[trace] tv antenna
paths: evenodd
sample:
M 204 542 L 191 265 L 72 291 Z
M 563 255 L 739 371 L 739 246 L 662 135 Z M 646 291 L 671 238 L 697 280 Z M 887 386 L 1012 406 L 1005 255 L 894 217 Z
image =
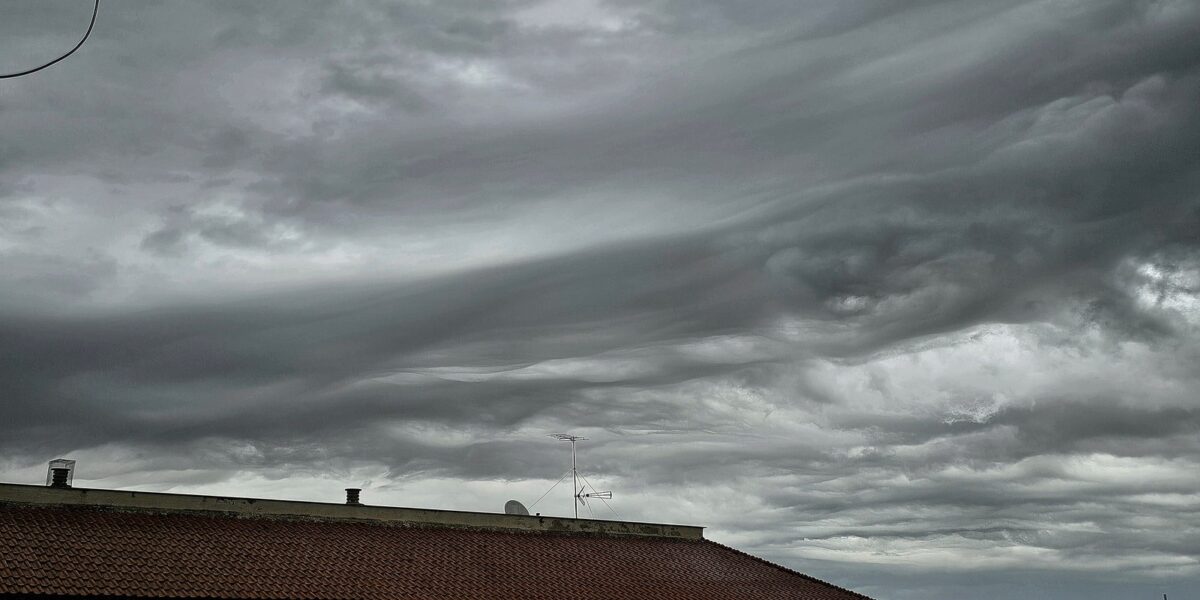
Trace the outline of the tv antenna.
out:
M 587 506 L 587 498 L 597 498 L 603 501 L 613 498 L 611 491 L 598 491 L 593 488 L 592 492 L 586 494 L 586 487 L 590 487 L 590 483 L 584 487 L 580 487 L 579 482 L 580 477 L 577 466 L 576 442 L 589 439 L 585 437 L 562 433 L 555 433 L 548 436 L 563 441 L 568 441 L 571 445 L 571 456 L 572 460 L 571 471 L 573 478 L 573 505 L 575 518 L 579 518 L 578 509 L 579 505 Z

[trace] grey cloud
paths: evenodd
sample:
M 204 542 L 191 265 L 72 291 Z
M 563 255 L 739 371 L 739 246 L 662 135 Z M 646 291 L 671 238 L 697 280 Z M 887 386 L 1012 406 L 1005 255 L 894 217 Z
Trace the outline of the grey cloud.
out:
M 23 298 L 34 299 L 50 297 L 70 297 L 87 296 L 99 289 L 104 281 L 116 273 L 118 266 L 112 258 L 94 251 L 85 262 L 79 263 L 62 259 L 57 256 L 9 251 L 0 254 L 0 261 L 9 266 L 7 275 L 12 287 L 3 294 L 10 298 Z
M 219 246 L 239 248 L 283 248 L 300 244 L 299 236 L 280 222 L 265 226 L 259 214 L 241 212 L 242 206 L 233 211 L 205 212 L 183 206 L 174 206 L 164 217 L 164 222 L 141 239 L 140 248 L 164 256 L 182 256 L 189 243 L 196 240 Z
M 396 81 L 381 75 L 370 75 L 361 73 L 363 69 L 341 64 L 332 64 L 327 67 L 328 72 L 321 89 L 325 94 L 340 94 L 359 101 L 392 103 L 408 111 L 419 112 L 430 107 L 432 103 L 424 94 L 401 81 Z
M 33 469 L 49 456 L 72 451 L 110 483 L 211 490 L 251 473 L 274 479 L 376 476 L 383 490 L 495 481 L 516 487 L 558 476 L 563 463 L 541 434 L 565 428 L 588 433 L 588 474 L 611 481 L 634 518 L 707 522 L 715 538 L 882 597 L 1111 597 L 1161 583 L 1173 596 L 1196 580 L 1197 375 L 1200 185 L 1200 11 L 1189 1 L 1149 2 L 579 2 L 606 20 L 559 22 L 541 2 L 123 4 L 103 9 L 94 44 L 44 77 L 6 84 L 0 119 L 0 444 L 13 472 Z M 66 7 L 22 9 L 23 26 L 67 35 Z M 28 55 L 37 44 L 15 30 L 5 41 Z
M 754 316 L 739 313 L 737 304 L 699 305 L 686 311 L 663 300 L 706 284 L 715 275 L 699 270 L 689 277 L 685 265 L 701 263 L 703 255 L 689 257 L 680 247 L 674 273 L 661 273 L 654 255 L 623 249 L 601 256 L 583 256 L 494 273 L 481 273 L 397 288 L 368 288 L 354 292 L 313 292 L 307 291 L 219 308 L 106 317 L 102 319 L 9 321 L 5 338 L 32 346 L 10 347 L 13 369 L 41 369 L 54 365 L 43 381 L 83 391 L 143 381 L 171 397 L 200 384 L 196 391 L 205 394 L 205 382 L 214 382 L 214 393 L 232 393 L 224 387 L 234 382 L 255 386 L 293 378 L 308 382 L 308 393 L 321 397 L 320 389 L 422 365 L 443 366 L 446 359 L 474 364 L 509 364 L 585 354 L 656 340 L 663 335 L 678 338 L 705 332 L 710 324 L 726 319 L 731 327 Z M 439 392 L 437 385 L 390 409 L 387 404 L 372 410 L 369 403 L 356 410 L 336 409 L 347 418 L 363 422 L 382 411 L 416 411 L 425 402 L 434 412 L 449 411 L 459 419 L 469 418 L 459 411 L 483 409 L 464 399 L 465 408 L 444 401 L 464 393 L 462 389 Z M 613 283 L 612 298 L 591 297 L 591 308 L 579 302 L 579 282 L 596 276 Z M 323 411 L 312 417 L 314 423 L 329 423 Z M 344 399 L 353 405 L 362 392 L 353 392 Z M 537 396 L 523 401 L 538 407 Z M 652 330 L 636 330 L 652 323 Z M 13 413 L 14 422 L 26 421 Z M 20 403 L 5 408 L 20 410 Z

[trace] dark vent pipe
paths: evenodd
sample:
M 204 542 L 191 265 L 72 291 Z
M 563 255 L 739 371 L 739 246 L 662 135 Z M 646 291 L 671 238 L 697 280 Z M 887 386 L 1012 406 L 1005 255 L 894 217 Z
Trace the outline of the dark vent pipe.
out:
M 346 488 L 346 505 L 361 505 L 359 500 L 360 488 Z
M 68 481 L 69 468 L 52 468 L 52 478 L 50 486 L 58 488 L 66 488 L 70 487 Z

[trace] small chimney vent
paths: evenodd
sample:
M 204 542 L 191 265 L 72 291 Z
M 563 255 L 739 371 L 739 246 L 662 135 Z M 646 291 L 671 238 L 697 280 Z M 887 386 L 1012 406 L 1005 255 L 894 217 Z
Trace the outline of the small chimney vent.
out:
M 47 473 L 46 485 L 53 487 L 68 488 L 72 486 L 74 472 L 76 461 L 62 458 L 50 461 Z
M 359 498 L 361 488 L 346 488 L 346 504 L 356 506 L 361 505 Z
M 67 488 L 71 487 L 68 482 L 68 478 L 70 474 L 69 468 L 52 468 L 52 477 L 50 487 L 63 488 Z

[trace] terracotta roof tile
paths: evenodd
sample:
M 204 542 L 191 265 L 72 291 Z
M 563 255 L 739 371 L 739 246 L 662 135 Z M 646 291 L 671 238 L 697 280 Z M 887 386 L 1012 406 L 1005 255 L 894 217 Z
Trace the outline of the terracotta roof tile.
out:
M 565 597 L 584 599 L 694 600 L 721 599 L 859 600 L 865 597 L 709 541 L 652 537 L 435 527 L 400 523 L 267 519 L 179 513 L 127 512 L 90 507 L 0 505 L 0 594 L 123 595 L 140 597 L 295 598 L 310 599 L 376 598 L 556 600 Z

